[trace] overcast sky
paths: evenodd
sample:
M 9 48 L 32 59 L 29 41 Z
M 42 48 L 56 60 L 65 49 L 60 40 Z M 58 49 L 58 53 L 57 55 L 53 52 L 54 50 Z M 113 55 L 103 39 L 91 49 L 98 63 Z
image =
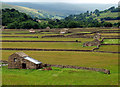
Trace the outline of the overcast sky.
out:
M 119 0 L 0 0 L 0 1 L 5 2 L 58 2 L 71 3 L 93 3 L 106 4 L 118 4 Z

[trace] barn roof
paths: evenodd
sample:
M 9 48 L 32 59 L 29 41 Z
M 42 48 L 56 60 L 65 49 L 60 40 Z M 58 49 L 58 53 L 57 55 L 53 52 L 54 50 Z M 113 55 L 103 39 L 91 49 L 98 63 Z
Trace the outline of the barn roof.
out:
M 39 61 L 30 57 L 26 54 L 23 52 L 18 52 L 14 53 L 17 54 L 27 60 L 36 64 L 40 64 L 43 63 Z
M 22 57 L 27 57 L 28 55 L 23 52 L 18 52 L 14 53 L 17 54 Z
M 28 60 L 36 64 L 40 64 L 43 63 L 39 61 L 28 56 L 23 58 L 27 60 Z

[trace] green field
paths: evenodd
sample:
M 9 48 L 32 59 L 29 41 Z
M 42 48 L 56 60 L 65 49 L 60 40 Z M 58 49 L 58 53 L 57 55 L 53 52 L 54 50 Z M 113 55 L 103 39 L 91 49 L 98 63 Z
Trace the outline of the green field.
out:
M 49 49 L 71 49 L 86 50 L 91 50 L 97 46 L 87 47 L 83 47 L 83 43 L 76 43 L 78 42 L 74 43 L 72 43 L 66 42 L 68 43 L 64 42 L 39 42 L 41 43 L 37 42 L 38 43 L 34 42 L 30 42 L 32 43 L 26 42 L 21 42 L 23 43 L 19 42 L 14 43 L 16 42 L 2 42 L 2 47 L 5 48 L 34 48 Z
M 114 74 L 110 76 L 108 75 L 104 75 L 103 73 L 84 70 L 69 69 L 53 68 L 52 66 L 53 70 L 52 71 L 48 71 L 32 70 L 24 70 L 12 69 L 8 70 L 5 66 L 3 69 L 3 85 L 7 85 L 5 84 L 12 85 L 29 85 L 27 84 L 32 85 L 84 85 L 82 84 L 87 85 L 94 85 L 92 84 L 101 85 L 112 85 L 116 84 L 117 86 L 117 79 L 113 76 L 117 76 L 116 72 L 114 72 Z M 114 81 L 110 79 L 115 79 Z M 114 84 L 110 83 L 113 82 Z M 109 79 L 109 83 L 108 81 Z M 78 79 L 79 78 L 81 79 Z M 103 84 L 100 84 L 101 83 Z
M 118 20 L 110 20 L 105 22 L 111 22 L 112 24 L 117 23 L 120 21 Z
M 118 17 L 118 12 L 109 12 L 105 13 L 101 13 L 99 17 L 97 18 L 101 18 L 110 17 Z
M 37 41 L 37 40 L 42 41 L 76 41 L 76 40 L 84 42 L 88 41 L 92 41 L 94 39 L 89 38 L 91 39 L 87 38 L 25 38 L 19 37 L 21 38 L 11 37 L 5 37 L 4 39 L 4 37 L 0 39 L 5 40 L 24 40 Z
M 116 33 L 101 33 L 101 35 L 112 36 L 110 35 L 114 36 L 118 36 L 120 34 Z
M 63 65 L 71 65 L 85 67 L 99 68 L 106 69 L 110 70 L 111 74 L 109 75 L 99 72 L 84 70 L 73 69 L 59 68 L 52 67 L 53 70 L 49 71 L 33 70 L 34 69 L 29 70 L 23 69 L 8 69 L 5 65 L 2 69 L 2 75 L 3 85 L 118 85 L 118 56 L 119 56 L 116 52 L 115 54 L 111 53 L 107 53 L 89 52 L 76 52 L 58 51 L 22 51 L 27 54 L 31 57 L 36 59 L 44 63 L 50 64 Z M 75 41 L 77 40 L 82 42 L 80 43 L 76 42 L 72 43 L 64 42 L 4 42 L 0 43 L 1 45 L 2 43 L 2 48 L 27 48 L 54 49 L 72 49 L 87 50 L 91 50 L 97 46 L 89 47 L 82 47 L 82 44 L 87 41 L 91 41 L 94 39 L 92 38 L 45 38 L 41 38 L 41 36 L 50 35 L 60 35 L 58 34 L 52 34 L 56 32 L 54 32 L 49 34 L 46 32 L 43 33 L 45 34 L 10 34 L 12 35 L 4 34 L 0 36 L 37 36 L 40 38 L 32 38 L 12 37 L 4 37 L 0 39 L 5 40 L 15 40 L 42 41 Z M 109 51 L 118 52 L 118 46 L 114 45 L 103 45 L 97 50 L 100 51 Z M 110 29 L 94 28 L 93 28 L 82 30 L 82 28 L 77 28 L 79 29 L 75 29 L 71 30 L 74 34 L 82 32 L 85 32 L 96 31 L 96 29 L 101 30 L 110 30 Z M 19 51 L 2 50 L 2 60 L 8 60 L 8 57 L 12 54 Z M 118 39 L 105 39 L 103 43 L 106 44 L 116 44 L 120 43 Z M 16 33 L 24 33 L 29 31 L 25 31 L 12 30 Z M 117 34 L 114 34 L 108 33 L 105 35 L 112 35 L 117 36 Z M 5 30 L 4 33 L 8 32 L 10 33 L 14 33 L 11 31 Z M 111 29 L 111 30 L 115 30 L 113 29 Z M 64 34 L 67 35 L 69 34 Z M 104 35 L 106 34 L 101 34 Z
M 106 44 L 120 44 L 120 39 L 104 39 L 103 43 Z
M 4 33 L 29 33 L 29 30 L 20 30 L 12 29 L 8 29 L 1 32 Z
M 120 46 L 118 45 L 104 45 L 100 46 L 100 48 L 96 51 L 109 51 L 116 52 L 120 52 L 119 49 Z
M 61 71 L 61 69 L 57 71 L 53 69 L 52 71 L 48 71 L 30 70 L 25 70 L 11 69 L 3 68 L 3 84 L 7 84 L 12 85 L 18 84 L 22 85 L 25 84 L 36 85 L 40 84 L 45 85 L 117 85 L 118 77 L 117 79 L 118 73 L 118 54 L 99 53 L 95 53 L 73 52 L 48 52 L 30 51 L 24 51 L 25 53 L 34 58 L 38 60 L 44 62 L 42 63 L 54 64 L 69 65 L 73 65 L 87 67 L 102 68 L 109 69 L 111 70 L 111 74 L 109 75 L 98 72 L 83 70 L 77 71 L 76 69 L 75 71 L 69 70 L 71 71 L 67 70 L 66 71 L 65 73 L 63 69 Z M 8 59 L 8 56 L 17 51 L 2 51 L 3 59 L 6 60 Z M 57 76 L 54 76 L 54 74 L 57 74 Z M 43 79 L 46 78 L 48 79 Z M 55 79 L 56 77 L 56 81 Z M 24 79 L 25 78 L 27 79 Z M 86 78 L 88 79 L 85 79 Z M 30 80 L 31 79 L 33 80 Z M 73 80 L 70 80 L 71 79 Z
M 111 12 L 109 11 L 105 13 L 101 13 L 100 16 L 96 17 L 100 22 L 101 17 L 102 18 L 111 17 L 118 17 L 118 14 L 120 13 L 116 12 Z M 113 24 L 116 23 L 118 23 L 118 20 L 106 20 L 104 21 L 109 22 Z

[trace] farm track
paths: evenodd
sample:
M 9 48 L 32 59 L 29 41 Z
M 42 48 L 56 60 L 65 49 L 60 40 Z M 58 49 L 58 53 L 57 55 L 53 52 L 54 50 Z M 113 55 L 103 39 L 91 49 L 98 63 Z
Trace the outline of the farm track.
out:
M 66 49 L 36 49 L 22 48 L 0 48 L 0 50 L 22 50 L 35 51 L 69 51 L 74 52 L 72 51 L 79 52 L 94 52 L 107 53 L 120 53 L 120 52 L 116 52 L 106 51 L 100 51 L 86 50 L 80 50 Z

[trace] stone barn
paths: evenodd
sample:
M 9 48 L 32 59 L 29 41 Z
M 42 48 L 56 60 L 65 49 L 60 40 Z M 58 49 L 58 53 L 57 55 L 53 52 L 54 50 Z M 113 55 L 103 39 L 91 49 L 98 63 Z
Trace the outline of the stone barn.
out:
M 11 69 L 38 69 L 42 68 L 42 62 L 41 62 L 30 57 L 26 54 L 23 52 L 17 52 L 9 56 L 8 61 L 8 68 Z

